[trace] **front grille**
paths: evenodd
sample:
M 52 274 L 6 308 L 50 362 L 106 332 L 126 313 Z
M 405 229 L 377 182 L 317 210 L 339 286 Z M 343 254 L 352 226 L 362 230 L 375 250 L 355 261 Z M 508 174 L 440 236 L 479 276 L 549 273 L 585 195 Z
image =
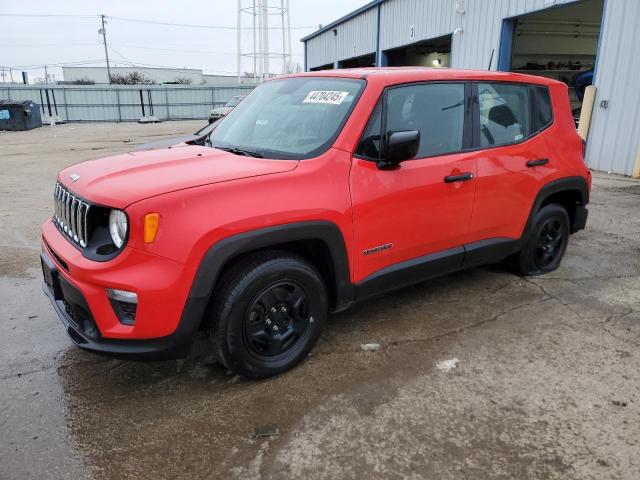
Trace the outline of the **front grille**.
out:
M 58 229 L 69 238 L 69 240 L 83 248 L 86 247 L 88 239 L 88 222 L 87 222 L 90 205 L 76 196 L 58 182 L 55 187 L 54 194 L 55 210 L 53 220 Z

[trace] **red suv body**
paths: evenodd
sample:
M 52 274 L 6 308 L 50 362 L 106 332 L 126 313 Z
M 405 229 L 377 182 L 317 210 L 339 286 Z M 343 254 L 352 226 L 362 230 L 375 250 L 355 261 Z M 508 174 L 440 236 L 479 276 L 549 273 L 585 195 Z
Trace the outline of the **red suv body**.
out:
M 521 274 L 541 274 L 558 266 L 570 234 L 585 227 L 591 179 L 583 158 L 583 145 L 575 130 L 566 85 L 545 78 L 493 72 L 392 68 L 345 70 L 299 74 L 266 82 L 257 88 L 206 137 L 188 144 L 91 160 L 60 171 L 55 188 L 55 215 L 42 225 L 44 289 L 74 342 L 85 349 L 134 358 L 176 357 L 186 355 L 198 328 L 208 327 L 216 354 L 227 366 L 249 377 L 269 376 L 287 369 L 303 358 L 315 342 L 328 311 L 339 311 L 364 298 L 460 269 L 511 259 Z

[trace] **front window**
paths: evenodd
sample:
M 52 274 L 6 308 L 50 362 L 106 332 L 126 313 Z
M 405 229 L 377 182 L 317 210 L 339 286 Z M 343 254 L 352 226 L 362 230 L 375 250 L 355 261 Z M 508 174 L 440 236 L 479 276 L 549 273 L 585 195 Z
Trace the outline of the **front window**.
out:
M 340 78 L 296 77 L 284 79 L 268 81 L 258 87 L 237 106 L 218 126 L 211 134 L 209 142 L 212 147 L 239 151 L 252 152 L 268 158 L 295 159 L 309 158 L 319 155 L 329 148 L 337 136 L 365 85 L 364 80 Z
M 418 130 L 420 134 L 420 144 L 416 158 L 421 158 L 456 153 L 462 150 L 464 129 L 464 83 L 426 83 L 391 88 L 376 107 L 366 127 L 355 154 L 371 159 L 382 159 L 381 147 L 385 137 L 381 133 L 384 124 L 387 136 L 390 132 L 408 130 Z M 382 104 L 386 100 L 383 117 Z

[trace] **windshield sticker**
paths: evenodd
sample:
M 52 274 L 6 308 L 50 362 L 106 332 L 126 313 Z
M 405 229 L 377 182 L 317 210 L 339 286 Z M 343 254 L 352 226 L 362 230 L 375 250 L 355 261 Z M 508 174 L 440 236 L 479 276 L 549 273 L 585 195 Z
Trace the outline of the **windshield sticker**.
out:
M 348 94 L 350 92 L 338 91 L 310 91 L 303 101 L 303 103 L 330 104 L 338 105 L 342 103 Z

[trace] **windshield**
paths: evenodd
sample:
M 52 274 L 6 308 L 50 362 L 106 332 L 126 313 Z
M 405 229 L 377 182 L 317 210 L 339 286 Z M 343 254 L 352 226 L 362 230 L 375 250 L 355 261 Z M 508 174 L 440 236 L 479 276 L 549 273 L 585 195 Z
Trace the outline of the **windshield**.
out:
M 355 103 L 365 84 L 364 80 L 339 78 L 301 77 L 267 81 L 258 87 L 237 106 L 218 126 L 211 134 L 209 141 L 211 147 L 249 151 L 270 158 L 294 159 L 309 158 L 321 154 L 333 143 Z
M 225 105 L 225 107 L 236 107 L 244 97 L 240 96 L 234 96 L 236 97 L 232 97 Z

